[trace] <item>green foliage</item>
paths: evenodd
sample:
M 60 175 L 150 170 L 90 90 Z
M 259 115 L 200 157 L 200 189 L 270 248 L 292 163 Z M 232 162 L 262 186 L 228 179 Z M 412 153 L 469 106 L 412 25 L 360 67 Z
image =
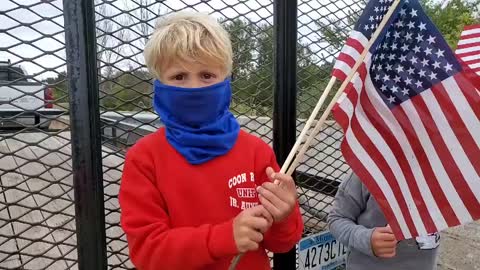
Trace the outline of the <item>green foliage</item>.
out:
M 229 32 L 234 52 L 232 73 L 233 77 L 233 91 L 232 110 L 237 114 L 241 114 L 261 116 L 271 116 L 273 108 L 273 96 L 275 81 L 273 76 L 274 58 L 274 28 L 268 23 L 253 23 L 247 20 L 239 19 L 222 21 L 225 29 Z M 99 77 L 100 101 L 103 110 L 139 111 L 144 110 L 152 111 L 152 93 L 151 78 L 146 69 L 113 70 L 113 66 L 106 65 Z M 297 42 L 297 98 L 298 118 L 307 118 L 313 109 L 331 77 L 332 64 L 317 58 L 318 54 L 311 51 L 309 44 Z M 442 33 L 451 47 L 455 48 L 461 31 L 466 24 L 480 23 L 480 0 L 452 0 L 443 10 L 438 0 L 420 0 L 425 8 L 426 12 Z M 348 13 L 345 18 L 324 18 L 316 22 L 322 41 L 330 45 L 325 49 L 332 55 L 339 51 L 349 33 L 349 27 L 355 23 L 361 11 Z M 44 81 L 54 87 L 54 96 L 57 103 L 68 102 L 68 93 L 65 78 L 65 72 Z M 332 98 L 332 94 L 328 97 L 327 102 Z M 337 84 L 333 89 L 339 89 Z
M 431 0 L 423 0 L 422 3 L 427 14 L 440 31 L 452 49 L 456 48 L 459 38 L 464 26 L 473 24 L 480 23 L 480 17 L 479 13 L 480 9 L 480 0 L 467 1 L 463 0 L 451 0 L 446 7 L 445 6 L 442 10 L 441 3 Z

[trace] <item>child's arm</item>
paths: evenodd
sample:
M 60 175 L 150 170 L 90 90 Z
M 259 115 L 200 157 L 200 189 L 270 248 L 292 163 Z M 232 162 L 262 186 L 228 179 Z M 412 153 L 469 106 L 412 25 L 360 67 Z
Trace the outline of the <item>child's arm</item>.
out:
M 217 259 L 227 256 L 232 256 L 238 253 L 233 233 L 233 219 L 222 224 L 205 224 L 198 227 L 191 227 L 171 228 L 166 205 L 160 193 L 152 182 L 154 178 L 154 171 L 153 164 L 147 161 L 141 160 L 133 150 L 127 154 L 121 185 L 119 197 L 121 208 L 121 225 L 126 234 L 132 262 L 139 269 L 146 270 L 167 269 L 196 269 L 212 263 Z
M 353 174 L 343 181 L 339 187 L 331 210 L 328 217 L 328 221 L 329 229 L 338 241 L 349 247 L 350 249 L 354 249 L 367 255 L 374 256 L 371 245 L 371 237 L 374 229 L 370 229 L 356 223 L 356 220 L 365 208 L 366 204 L 366 198 L 362 191 L 362 186 L 360 180 Z

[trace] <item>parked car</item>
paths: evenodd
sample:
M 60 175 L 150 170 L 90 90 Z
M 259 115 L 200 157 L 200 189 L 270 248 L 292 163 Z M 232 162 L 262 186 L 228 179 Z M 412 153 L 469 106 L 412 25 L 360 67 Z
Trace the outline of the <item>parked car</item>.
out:
M 0 129 L 23 127 L 31 127 L 48 128 L 51 120 L 63 112 L 63 110 L 53 108 L 53 89 L 47 87 L 40 83 L 29 80 L 27 74 L 23 68 L 19 66 L 13 66 L 10 61 L 0 61 Z

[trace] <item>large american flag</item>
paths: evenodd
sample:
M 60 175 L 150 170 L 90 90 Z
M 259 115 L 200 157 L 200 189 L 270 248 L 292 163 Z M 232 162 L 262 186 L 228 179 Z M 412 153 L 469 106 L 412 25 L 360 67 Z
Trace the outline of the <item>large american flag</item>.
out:
M 480 24 L 476 25 L 473 25 L 465 27 L 462 33 L 455 52 L 457 54 L 458 58 L 462 60 L 473 72 L 480 76 Z
M 333 110 L 334 117 L 344 130 L 344 138 L 341 146 L 343 155 L 352 169 L 362 180 L 379 204 L 398 240 L 406 239 L 439 231 L 449 227 L 480 219 L 480 95 L 467 77 L 458 61 L 439 32 L 425 14 L 417 0 L 405 0 L 400 3 Z M 334 67 L 333 75 L 342 81 L 346 78 L 393 1 L 389 0 L 370 0 L 341 52 Z

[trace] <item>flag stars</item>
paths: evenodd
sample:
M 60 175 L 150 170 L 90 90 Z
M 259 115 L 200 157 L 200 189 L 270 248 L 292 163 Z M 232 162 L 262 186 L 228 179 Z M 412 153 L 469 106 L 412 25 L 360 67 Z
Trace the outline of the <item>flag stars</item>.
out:
M 407 72 L 408 72 L 409 75 L 413 75 L 415 71 L 416 70 L 412 67 L 410 67 Z
M 446 51 L 439 49 L 438 50 L 435 54 L 436 54 L 438 58 L 443 57 L 444 57 L 444 52 Z
M 409 46 L 406 44 L 404 44 L 401 48 L 402 51 L 404 52 L 409 50 Z
M 413 34 L 409 32 L 408 32 L 405 37 L 405 41 L 406 40 L 408 41 L 412 39 Z
M 418 82 L 415 82 L 415 84 L 417 88 L 421 88 L 422 87 L 422 83 L 420 81 L 416 81 Z
M 390 80 L 390 76 L 386 74 L 385 74 L 383 78 L 383 81 L 386 82 Z
M 405 84 L 407 85 L 411 85 L 412 83 L 412 78 L 411 80 L 408 76 L 406 80 L 405 78 Z
M 422 70 L 419 71 L 419 74 L 420 78 L 426 77 L 426 71 L 422 69 Z
M 404 71 L 404 67 L 400 65 L 398 65 L 396 69 L 397 73 L 400 73 Z
M 388 99 L 389 102 L 391 103 L 395 102 L 395 97 L 394 96 L 390 96 Z
M 379 81 L 381 76 L 378 74 L 377 73 L 374 79 L 377 81 Z
M 393 70 L 392 69 L 392 65 L 388 64 L 386 66 L 386 70 L 389 71 Z
M 427 66 L 429 62 L 429 60 L 424 58 L 421 63 L 422 63 L 423 67 Z
M 401 80 L 401 78 L 397 75 L 394 79 L 394 81 L 395 83 L 399 83 Z
M 413 50 L 415 53 L 420 53 L 420 49 L 422 49 L 418 46 L 415 46 Z
M 402 8 L 400 12 L 399 12 L 402 17 L 405 16 L 406 16 L 406 9 Z
M 409 95 L 409 89 L 405 88 L 403 88 L 402 93 L 404 96 Z
M 424 52 L 427 56 L 432 54 L 432 49 L 428 47 L 427 47 Z
M 400 62 L 406 62 L 406 55 L 401 55 L 400 58 Z
M 414 56 L 413 55 L 409 61 L 413 64 L 412 65 L 417 63 L 417 61 L 418 59 Z
M 437 61 L 435 61 L 432 66 L 437 69 L 440 69 L 440 65 L 441 63 Z
M 390 54 L 388 57 L 389 60 L 392 61 L 395 59 L 395 55 L 394 54 Z
M 395 32 L 394 34 L 394 38 L 397 39 L 401 38 L 400 37 L 400 33 L 399 32 Z
M 410 13 L 411 16 L 414 17 L 419 16 L 417 14 L 418 10 L 412 9 Z
M 444 67 L 445 71 L 448 72 L 453 70 L 452 67 L 454 66 L 449 63 L 447 63 Z
M 400 28 L 404 26 L 404 22 L 401 20 L 399 20 L 396 24 L 395 22 L 395 26 L 398 26 L 396 27 Z
M 437 79 L 437 74 L 433 72 L 432 71 L 430 75 L 428 75 L 430 78 L 430 80 L 434 80 Z
M 420 30 L 426 30 L 426 24 L 423 22 L 421 22 L 419 26 L 418 26 Z
M 418 43 L 422 42 L 423 40 L 423 35 L 422 35 L 419 33 L 415 39 L 416 39 Z
M 397 93 L 399 89 L 397 86 L 393 86 L 391 90 L 392 93 Z
M 435 38 L 437 38 L 433 36 L 429 36 L 429 38 L 427 40 L 429 44 L 431 44 L 435 43 Z
M 381 91 L 384 92 L 387 90 L 387 86 L 386 85 L 382 85 L 381 87 Z
M 412 21 L 410 21 L 407 25 L 409 29 L 411 29 L 415 27 L 415 23 Z

